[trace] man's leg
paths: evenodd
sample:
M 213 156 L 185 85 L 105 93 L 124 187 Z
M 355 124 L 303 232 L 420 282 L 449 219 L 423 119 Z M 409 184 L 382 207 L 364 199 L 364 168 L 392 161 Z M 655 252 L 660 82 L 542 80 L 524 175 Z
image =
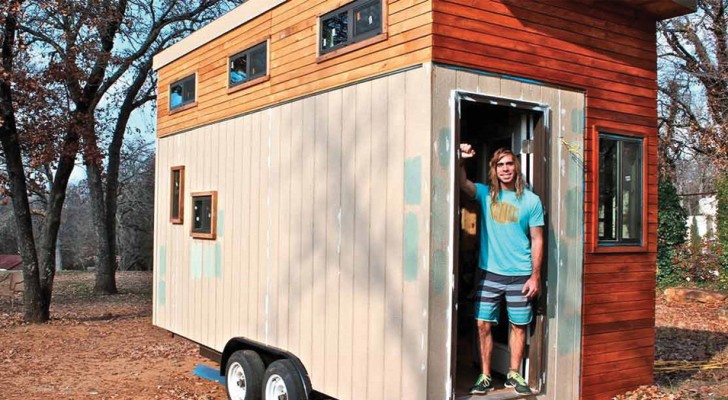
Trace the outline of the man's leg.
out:
M 482 373 L 487 376 L 491 375 L 490 367 L 493 344 L 491 329 L 492 322 L 478 320 L 477 323 L 479 336 L 480 350 Z
M 520 325 L 510 324 L 509 344 L 510 352 L 510 371 L 519 372 L 525 346 L 527 325 Z
M 526 277 L 513 277 L 507 288 L 507 308 L 511 327 L 509 335 L 510 361 L 510 369 L 504 386 L 513 388 L 518 394 L 529 394 L 531 391 L 528 384 L 519 372 L 525 347 L 527 326 L 531 323 L 533 317 L 533 313 L 529 299 L 525 298 L 522 291 L 523 286 L 528 279 L 527 275 Z

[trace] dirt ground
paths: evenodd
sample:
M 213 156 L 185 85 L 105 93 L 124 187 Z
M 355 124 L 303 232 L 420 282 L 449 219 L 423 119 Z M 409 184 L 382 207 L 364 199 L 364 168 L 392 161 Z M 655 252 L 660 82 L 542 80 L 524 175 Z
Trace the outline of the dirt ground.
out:
M 51 311 L 52 321 L 43 325 L 22 324 L 21 306 L 16 304 L 14 310 L 6 299 L 0 300 L 0 399 L 226 399 L 222 385 L 193 376 L 192 369 L 199 363 L 216 365 L 199 356 L 197 346 L 151 325 L 152 304 L 151 300 L 152 274 L 142 272 L 124 272 L 117 275 L 117 282 L 121 295 L 94 297 L 92 293 L 93 275 L 89 273 L 65 273 L 57 275 Z
M 181 338 L 175 337 L 151 324 L 151 273 L 137 272 L 123 272 L 116 276 L 121 295 L 96 297 L 92 295 L 93 274 L 68 272 L 57 275 L 51 312 L 52 320 L 49 324 L 31 325 L 22 323 L 22 309 L 17 303 L 13 309 L 8 299 L 0 299 L 0 399 L 190 399 L 209 400 L 226 398 L 222 385 L 194 376 L 192 371 L 196 364 L 216 365 L 199 356 L 197 346 Z M 728 324 L 718 319 L 718 306 L 666 304 L 659 296 L 656 321 L 657 337 L 656 355 L 658 367 L 673 367 L 675 371 L 657 371 L 655 379 L 658 386 L 640 388 L 634 392 L 619 396 L 619 400 L 686 399 L 728 399 Z M 676 365 L 665 362 L 686 360 L 692 363 Z

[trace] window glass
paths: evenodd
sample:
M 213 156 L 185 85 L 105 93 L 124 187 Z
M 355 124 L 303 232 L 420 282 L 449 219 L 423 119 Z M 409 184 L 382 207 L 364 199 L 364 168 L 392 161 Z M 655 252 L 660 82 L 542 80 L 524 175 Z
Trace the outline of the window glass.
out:
M 250 59 L 251 64 L 250 73 L 251 79 L 257 77 L 266 75 L 266 64 L 267 60 L 266 53 L 266 46 L 262 46 L 252 50 L 251 52 Z
M 642 185 L 641 172 L 642 174 L 641 144 L 636 142 L 624 142 L 622 145 L 622 172 L 621 176 L 622 186 L 622 207 L 621 212 L 623 213 L 622 224 L 622 239 L 640 240 L 641 236 L 642 196 L 641 191 Z
M 322 54 L 377 35 L 382 32 L 382 0 L 357 0 L 323 16 L 320 21 L 321 28 L 320 35 L 320 53 Z
M 322 21 L 322 35 L 321 46 L 322 50 L 329 50 L 348 42 L 348 27 L 349 23 L 348 16 L 348 11 L 344 11 L 333 15 L 327 18 Z
M 180 214 L 180 203 L 179 198 L 180 200 L 181 182 L 181 176 L 180 170 L 176 169 L 172 171 L 173 175 L 173 181 L 172 185 L 173 189 L 172 196 L 172 219 L 178 219 Z
M 370 33 L 378 33 L 381 28 L 381 15 L 382 13 L 380 1 L 374 1 L 354 9 L 354 36 L 357 37 Z
M 643 200 L 642 153 L 642 140 L 614 135 L 601 134 L 599 141 L 599 186 L 598 231 L 600 244 L 641 244 L 643 224 L 642 215 Z
M 195 74 L 189 76 L 170 85 L 170 110 L 177 108 L 195 101 Z
M 193 226 L 192 231 L 195 233 L 211 233 L 212 209 L 212 196 L 208 195 L 203 196 L 197 196 L 193 197 Z
M 267 75 L 267 42 L 237 54 L 229 59 L 230 70 L 229 71 L 229 87 L 263 76 Z
M 231 59 L 230 66 L 230 86 L 241 83 L 247 80 L 247 54 L 243 54 Z
M 613 140 L 601 137 L 599 147 L 600 151 L 599 202 L 599 236 L 601 240 L 616 240 L 616 224 L 615 224 L 617 209 L 616 199 L 617 181 L 617 142 Z

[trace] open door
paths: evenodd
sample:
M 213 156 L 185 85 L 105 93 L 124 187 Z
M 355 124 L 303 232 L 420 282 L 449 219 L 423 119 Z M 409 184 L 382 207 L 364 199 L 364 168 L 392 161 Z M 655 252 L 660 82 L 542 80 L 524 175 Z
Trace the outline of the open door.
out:
M 460 143 L 470 143 L 477 152 L 477 157 L 466 164 L 468 176 L 474 182 L 487 182 L 489 159 L 498 148 L 509 148 L 520 157 L 524 178 L 530 187 L 541 199 L 545 207 L 549 197 L 547 183 L 548 172 L 546 160 L 548 137 L 544 127 L 548 109 L 542 105 L 469 94 L 458 94 L 455 120 L 457 144 L 453 146 L 456 150 Z M 456 398 L 467 398 L 467 390 L 474 382 L 480 372 L 478 335 L 474 317 L 475 301 L 475 291 L 481 275 L 478 265 L 480 248 L 479 229 L 480 208 L 477 203 L 461 195 L 456 183 L 458 200 L 456 204 L 456 220 L 455 289 L 455 319 L 453 337 L 456 350 L 455 388 Z M 548 275 L 544 260 L 542 291 L 534 306 L 534 321 L 529 327 L 521 373 L 528 380 L 533 392 L 541 392 L 544 365 L 543 346 L 545 333 L 546 287 L 545 279 Z M 508 344 L 509 323 L 504 305 L 499 323 L 493 330 L 494 345 L 491 366 L 495 381 L 496 393 L 501 392 L 503 379 L 508 371 L 510 355 Z M 516 394 L 508 389 L 502 391 L 502 398 L 508 398 L 508 393 Z

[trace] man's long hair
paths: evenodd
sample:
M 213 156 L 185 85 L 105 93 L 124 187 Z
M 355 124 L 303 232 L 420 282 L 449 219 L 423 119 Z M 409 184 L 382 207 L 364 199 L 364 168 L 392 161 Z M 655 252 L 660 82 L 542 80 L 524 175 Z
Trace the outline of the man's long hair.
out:
M 514 174 L 516 193 L 517 198 L 520 199 L 523 193 L 524 188 L 524 184 L 521 171 L 521 167 L 519 159 L 510 149 L 505 148 L 501 148 L 495 151 L 489 163 L 489 171 L 490 191 L 491 203 L 494 204 L 498 202 L 498 198 L 501 190 L 501 184 L 497 175 L 497 164 L 500 159 L 507 155 L 511 155 L 514 163 Z

